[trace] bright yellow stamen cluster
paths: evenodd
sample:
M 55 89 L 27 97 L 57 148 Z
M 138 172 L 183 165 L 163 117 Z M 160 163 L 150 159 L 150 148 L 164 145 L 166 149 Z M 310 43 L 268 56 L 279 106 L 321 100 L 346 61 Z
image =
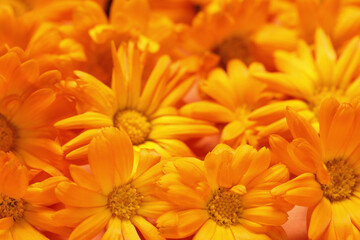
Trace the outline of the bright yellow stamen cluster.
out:
M 247 41 L 248 37 L 237 36 L 233 36 L 226 39 L 214 49 L 214 52 L 220 56 L 222 66 L 226 66 L 228 61 L 232 59 L 240 59 L 244 62 L 246 63 L 250 63 L 250 59 L 249 57 L 251 56 L 249 47 L 250 43 Z
M 4 116 L 0 114 L 0 151 L 4 151 L 6 152 L 10 151 L 14 144 L 15 136 L 15 132 L 13 128 L 9 122 L 8 122 Z
M 326 162 L 327 169 L 330 176 L 330 183 L 326 185 L 322 185 L 322 189 L 325 197 L 332 201 L 339 201 L 350 197 L 351 196 L 356 184 L 356 179 L 357 177 L 353 169 L 342 159 L 334 159 Z
M 14 221 L 22 219 L 24 215 L 25 209 L 25 202 L 21 199 L 15 199 L 2 194 L 0 194 L 0 219 L 8 217 L 13 217 Z
M 108 206 L 113 216 L 120 217 L 118 218 L 125 219 L 129 219 L 133 216 L 136 215 L 137 210 L 140 208 L 141 200 L 142 202 L 143 197 L 138 191 L 129 184 L 127 184 L 116 188 L 109 194 L 108 199 Z
M 236 224 L 240 221 L 243 210 L 242 201 L 242 196 L 238 194 L 222 188 L 219 188 L 213 195 L 211 200 L 207 203 L 207 209 L 209 213 L 211 218 L 219 225 L 223 225 L 227 226 Z
M 142 143 L 145 142 L 151 130 L 151 125 L 148 120 L 147 117 L 135 110 L 124 110 L 116 113 L 114 117 L 114 125 L 119 128 L 121 128 L 127 133 L 131 140 L 134 145 L 137 145 Z

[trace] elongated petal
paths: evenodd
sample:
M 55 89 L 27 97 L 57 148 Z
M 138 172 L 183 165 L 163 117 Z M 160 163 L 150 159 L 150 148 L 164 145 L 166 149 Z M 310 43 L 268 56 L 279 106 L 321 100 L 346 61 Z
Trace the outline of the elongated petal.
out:
M 111 217 L 111 215 L 110 211 L 103 211 L 105 212 L 100 212 L 91 216 L 78 225 L 74 230 L 71 235 L 70 234 L 69 240 L 74 240 L 91 239 L 94 237 L 103 230 L 109 221 Z
M 260 207 L 245 209 L 242 215 L 244 218 L 253 221 L 257 223 L 268 225 L 276 226 L 280 226 L 286 222 L 288 217 L 287 214 L 272 207 L 268 206 L 262 206 Z
M 165 240 L 165 238 L 161 236 L 157 228 L 142 217 L 137 215 L 131 218 L 131 222 L 135 225 L 138 230 L 139 228 L 139 230 L 146 240 Z
M 63 182 L 59 184 L 55 190 L 57 197 L 66 205 L 76 207 L 98 207 L 105 206 L 107 203 L 107 197 L 98 193 L 80 187 L 74 184 L 67 182 Z
M 141 240 L 138 234 L 134 225 L 128 220 L 125 220 L 121 221 L 121 227 L 124 238 L 124 239 L 133 240 Z
M 31 239 L 44 240 L 48 240 L 48 238 L 43 235 L 37 230 L 28 223 L 28 222 L 24 220 L 22 221 L 16 223 L 16 224 L 11 230 L 12 235 L 15 240 L 18 239 Z
M 234 113 L 225 107 L 216 103 L 214 103 L 207 101 L 201 101 L 199 102 L 191 103 L 186 105 L 180 109 L 180 113 L 184 115 L 189 117 L 201 119 L 214 122 L 223 123 L 230 122 L 235 118 Z
M 294 138 L 303 138 L 307 140 L 315 149 L 320 149 L 320 140 L 318 134 L 312 126 L 305 119 L 292 109 L 288 108 L 286 112 L 286 119 L 290 130 Z
M 217 226 L 216 222 L 210 219 L 204 223 L 194 237 L 193 240 L 211 239 L 213 236 L 215 232 Z
M 65 119 L 61 120 L 54 124 L 54 126 L 63 129 L 82 129 L 95 128 L 99 128 L 113 125 L 113 121 L 110 118 L 110 117 L 101 113 L 91 112 L 88 112 L 81 114 Z
M 253 239 L 262 240 L 271 240 L 271 238 L 264 234 L 257 234 L 250 231 L 244 227 L 240 225 L 236 225 L 230 227 L 233 233 L 236 240 L 249 240 Z
M 87 218 L 98 213 L 108 211 L 106 207 L 83 208 L 77 208 L 69 207 L 67 208 L 66 208 L 56 212 L 53 216 L 54 221 L 59 225 L 63 226 L 74 227 L 78 225 Z
M 102 238 L 102 240 L 123 240 L 123 238 L 121 226 L 121 220 L 117 217 L 112 217 L 109 221 L 106 232 Z
M 100 190 L 100 187 L 96 181 L 93 175 L 92 175 L 87 171 L 79 166 L 75 165 L 70 165 L 69 169 L 70 171 L 70 173 L 75 183 L 81 187 L 91 190 L 96 192 Z
M 191 235 L 195 233 L 205 222 L 209 218 L 209 214 L 205 210 L 199 209 L 188 209 L 190 210 L 185 210 L 178 212 L 169 212 L 163 215 L 158 219 L 157 224 L 163 236 L 170 238 L 183 238 Z
M 312 212 L 310 220 L 308 232 L 308 236 L 312 239 L 316 239 L 320 237 L 324 232 L 328 226 L 332 217 L 332 210 L 330 201 L 326 198 L 324 196 L 321 201 L 317 204 Z

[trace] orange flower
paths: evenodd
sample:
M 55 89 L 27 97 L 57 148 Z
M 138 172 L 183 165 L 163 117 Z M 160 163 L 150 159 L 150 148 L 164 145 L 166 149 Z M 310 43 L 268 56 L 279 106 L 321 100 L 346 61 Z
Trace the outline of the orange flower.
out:
M 162 174 L 162 165 L 159 154 L 152 150 L 142 150 L 134 155 L 133 148 L 129 137 L 118 129 L 112 127 L 103 129 L 91 142 L 89 148 L 89 162 L 92 174 L 75 165 L 71 165 L 70 171 L 75 183 L 65 181 L 59 184 L 56 189 L 56 196 L 68 207 L 56 213 L 54 218 L 60 224 L 76 228 L 70 235 L 70 240 L 81 239 L 90 239 L 98 234 L 107 226 L 105 234 L 101 239 L 139 239 L 137 228 L 147 240 L 162 240 L 155 226 L 148 222 L 146 218 L 156 218 L 163 212 L 169 209 L 169 204 L 156 198 L 156 181 Z
M 259 152 L 248 145 L 241 145 L 235 150 L 224 144 L 219 144 L 206 156 L 204 162 L 194 158 L 177 158 L 167 163 L 164 168 L 165 174 L 159 181 L 160 186 L 164 189 L 165 195 L 171 203 L 175 205 L 172 210 L 159 217 L 157 224 L 161 233 L 167 238 L 181 238 L 194 235 L 193 240 L 214 239 L 240 240 L 247 239 L 283 239 L 284 233 L 280 226 L 287 221 L 287 212 L 289 205 L 274 201 L 270 194 L 272 188 L 288 180 L 289 176 L 287 168 L 281 164 L 270 167 L 270 151 L 263 147 Z
M 236 58 L 248 64 L 254 61 L 260 61 L 266 65 L 272 66 L 272 55 L 274 51 L 279 49 L 290 50 L 295 47 L 297 38 L 295 31 L 277 24 L 268 23 L 269 11 L 269 1 L 259 0 L 250 0 L 240 1 L 232 0 L 230 1 L 216 1 L 204 9 L 194 20 L 191 27 L 183 33 L 182 40 L 182 46 L 188 55 L 194 54 L 200 57 L 204 57 L 211 52 L 219 57 L 221 65 L 225 66 L 229 60 Z
M 46 83 L 47 87 L 55 79 L 59 79 L 59 73 L 55 71 L 46 72 L 40 75 L 37 62 L 33 60 L 24 61 L 24 54 L 20 49 L 16 48 L 8 50 L 5 48 L 0 48 L 0 74 L 1 78 L 0 85 L 0 151 L 9 152 L 13 152 L 19 159 L 24 164 L 32 168 L 42 170 L 52 175 L 61 175 L 60 171 L 56 169 L 62 158 L 62 150 L 58 143 L 54 142 L 55 136 L 55 129 L 51 126 L 55 119 L 51 108 L 55 106 L 56 94 L 51 88 L 40 88 L 39 85 Z
M 205 100 L 188 104 L 182 107 L 180 111 L 183 115 L 208 121 L 217 123 L 226 124 L 221 133 L 221 141 L 233 147 L 239 146 L 240 144 L 249 143 L 255 147 L 257 144 L 257 132 L 255 122 L 250 120 L 251 114 L 255 109 L 260 107 L 268 102 L 272 97 L 270 93 L 265 91 L 266 85 L 258 81 L 251 77 L 252 73 L 257 72 L 265 72 L 264 68 L 261 64 L 255 63 L 251 64 L 247 70 L 245 64 L 238 60 L 232 60 L 228 63 L 227 74 L 222 68 L 217 68 L 210 72 L 208 79 L 200 82 L 200 89 L 212 100 Z
M 318 113 L 321 102 L 327 97 L 331 96 L 336 98 L 340 101 L 349 101 L 360 94 L 358 86 L 360 82 L 358 66 L 360 66 L 360 41 L 359 37 L 353 38 L 345 48 L 341 54 L 337 56 L 329 38 L 322 30 L 318 29 L 315 36 L 315 48 L 312 52 L 312 47 L 300 40 L 296 53 L 291 53 L 280 51 L 275 53 L 276 66 L 280 72 L 255 73 L 254 76 L 263 82 L 268 84 L 269 88 L 290 97 L 290 100 L 270 104 L 256 110 L 250 119 L 260 122 L 264 119 L 272 119 L 272 123 L 262 127 L 259 132 L 260 136 L 266 137 L 273 133 L 283 133 L 288 131 L 284 115 L 286 106 L 292 107 L 313 124 L 316 129 L 318 129 Z
M 334 98 L 328 98 L 321 106 L 319 115 L 320 129 L 320 134 L 303 118 L 293 110 L 287 109 L 286 118 L 294 140 L 290 143 L 279 136 L 272 136 L 270 142 L 275 158 L 287 165 L 290 171 L 297 177 L 290 181 L 274 188 L 270 193 L 274 196 L 280 197 L 293 204 L 310 207 L 308 214 L 308 235 L 310 239 L 358 239 L 360 235 L 358 227 L 360 223 L 359 212 L 360 212 L 359 187 L 358 183 L 360 168 L 359 160 L 360 148 L 360 101 L 339 104 Z
M 349 41 L 355 36 L 359 35 L 360 27 L 360 6 L 358 1 L 350 0 L 335 0 L 329 1 L 309 0 L 297 1 L 297 9 L 299 17 L 299 31 L 300 37 L 304 39 L 308 42 L 312 42 L 314 33 L 315 33 L 317 28 L 322 28 L 331 39 L 334 45 L 335 49 L 340 50 Z
M 32 58 L 37 60 L 39 64 L 40 72 L 56 69 L 60 70 L 65 76 L 69 76 L 72 72 L 71 66 L 76 63 L 77 64 L 86 60 L 82 46 L 75 40 L 66 36 L 62 31 L 57 24 L 50 22 L 46 22 L 43 18 L 40 22 L 38 19 L 27 16 L 16 17 L 13 9 L 7 5 L 0 4 L 0 25 L 3 26 L 0 30 L 0 45 L 6 44 L 11 47 L 21 47 L 24 51 L 27 58 Z
M 68 159 L 77 159 L 86 156 L 89 143 L 100 127 L 113 126 L 123 129 L 129 136 L 135 149 L 143 148 L 154 149 L 164 155 L 174 154 L 183 155 L 192 155 L 191 151 L 180 139 L 191 137 L 199 137 L 216 133 L 217 129 L 206 122 L 176 115 L 178 110 L 174 106 L 182 97 L 193 83 L 194 77 L 185 78 L 187 73 L 176 64 L 172 65 L 168 56 L 161 57 L 157 63 L 147 81 L 143 81 L 142 74 L 143 65 L 140 54 L 132 42 L 128 46 L 122 45 L 117 52 L 113 47 L 114 71 L 111 89 L 89 74 L 77 71 L 76 74 L 80 79 L 76 82 L 73 90 L 75 95 L 79 100 L 80 105 L 88 106 L 88 110 L 78 115 L 57 122 L 54 126 L 64 129 L 84 129 L 86 130 L 67 143 L 63 147 Z M 70 83 L 68 88 L 73 88 Z
M 54 189 L 58 183 L 65 180 L 65 177 L 60 176 L 48 178 L 46 180 L 28 185 L 28 173 L 26 169 L 12 153 L 8 153 L 0 152 L 0 238 L 18 240 L 31 239 L 48 240 L 39 230 L 56 233 L 63 236 L 69 234 L 70 229 L 65 227 L 58 227 L 52 218 L 55 211 L 48 207 L 58 202 L 54 193 Z

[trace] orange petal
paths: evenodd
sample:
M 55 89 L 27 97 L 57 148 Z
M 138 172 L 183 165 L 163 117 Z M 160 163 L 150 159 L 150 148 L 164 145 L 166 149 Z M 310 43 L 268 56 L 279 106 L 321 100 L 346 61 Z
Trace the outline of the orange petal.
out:
M 141 233 L 144 237 L 145 239 L 160 240 L 165 240 L 165 238 L 161 236 L 157 228 L 141 216 L 136 215 L 131 218 L 131 221 Z
M 285 213 L 274 208 L 275 207 L 267 206 L 260 206 L 260 207 L 245 209 L 242 214 L 242 217 L 251 221 L 262 224 L 274 226 L 279 226 L 283 224 L 287 221 L 288 217 L 289 216 Z
M 105 212 L 100 212 L 91 216 L 78 225 L 71 234 L 69 238 L 69 240 L 74 240 L 91 239 L 101 232 L 105 227 L 109 221 L 111 217 L 111 215 L 110 211 L 103 211 Z
M 330 201 L 327 198 L 323 197 L 321 201 L 317 204 L 311 214 L 309 226 L 308 233 L 309 238 L 314 239 L 318 239 L 324 232 L 328 226 L 332 217 L 332 209 Z
M 105 233 L 102 238 L 102 240 L 122 240 L 123 238 L 121 227 L 121 220 L 117 217 L 112 217 L 109 221 L 108 226 L 107 224 L 107 229 Z
M 306 119 L 301 116 L 295 111 L 289 108 L 287 108 L 286 114 L 286 118 L 288 126 L 294 138 L 303 138 L 311 144 L 314 148 L 315 149 L 321 149 L 320 146 L 320 141 L 318 133 L 315 130 Z
M 70 171 L 70 173 L 75 183 L 81 187 L 91 190 L 96 192 L 100 190 L 100 187 L 96 181 L 93 175 L 81 167 L 76 165 L 70 165 L 69 169 Z
M 68 182 L 63 182 L 58 184 L 57 188 L 55 190 L 56 194 L 60 201 L 62 201 L 65 205 L 77 207 L 98 207 L 105 206 L 107 203 L 107 197 L 96 192 L 91 191 Z

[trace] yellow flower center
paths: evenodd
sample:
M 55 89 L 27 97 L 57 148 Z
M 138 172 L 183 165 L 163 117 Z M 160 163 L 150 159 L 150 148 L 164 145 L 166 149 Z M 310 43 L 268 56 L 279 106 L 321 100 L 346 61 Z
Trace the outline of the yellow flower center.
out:
M 136 214 L 138 208 L 139 210 L 143 197 L 139 192 L 129 184 L 127 184 L 114 188 L 114 189 L 108 196 L 108 206 L 113 216 L 120 217 L 118 218 L 125 219 L 129 219 Z
M 142 143 L 145 142 L 151 130 L 151 125 L 147 117 L 135 110 L 124 110 L 116 113 L 114 117 L 114 125 L 117 127 L 122 129 L 127 133 L 131 140 L 134 145 L 137 145 Z
M 7 196 L 3 194 L 0 194 L 0 219 L 8 217 L 12 217 L 14 221 L 22 219 L 24 215 L 25 209 L 25 204 L 24 200 L 20 199 L 15 199 Z
M 0 151 L 4 151 L 6 152 L 10 151 L 14 144 L 15 137 L 15 133 L 14 129 L 4 116 L 0 114 Z
M 223 225 L 227 226 L 236 224 L 240 221 L 243 210 L 242 201 L 242 196 L 238 194 L 222 188 L 219 188 L 213 195 L 211 199 L 207 205 L 207 209 L 210 215 L 211 219 L 215 221 L 219 225 Z
M 247 37 L 239 36 L 233 36 L 226 39 L 216 47 L 215 46 L 214 52 L 220 56 L 220 64 L 224 67 L 226 67 L 228 61 L 232 59 L 239 59 L 248 64 L 251 62 L 251 52 L 250 43 Z
M 340 201 L 347 198 L 351 196 L 356 184 L 357 177 L 352 167 L 347 164 L 343 159 L 334 159 L 326 162 L 327 169 L 330 176 L 330 183 L 325 185 L 325 184 L 321 186 L 323 191 L 324 196 L 331 201 Z

